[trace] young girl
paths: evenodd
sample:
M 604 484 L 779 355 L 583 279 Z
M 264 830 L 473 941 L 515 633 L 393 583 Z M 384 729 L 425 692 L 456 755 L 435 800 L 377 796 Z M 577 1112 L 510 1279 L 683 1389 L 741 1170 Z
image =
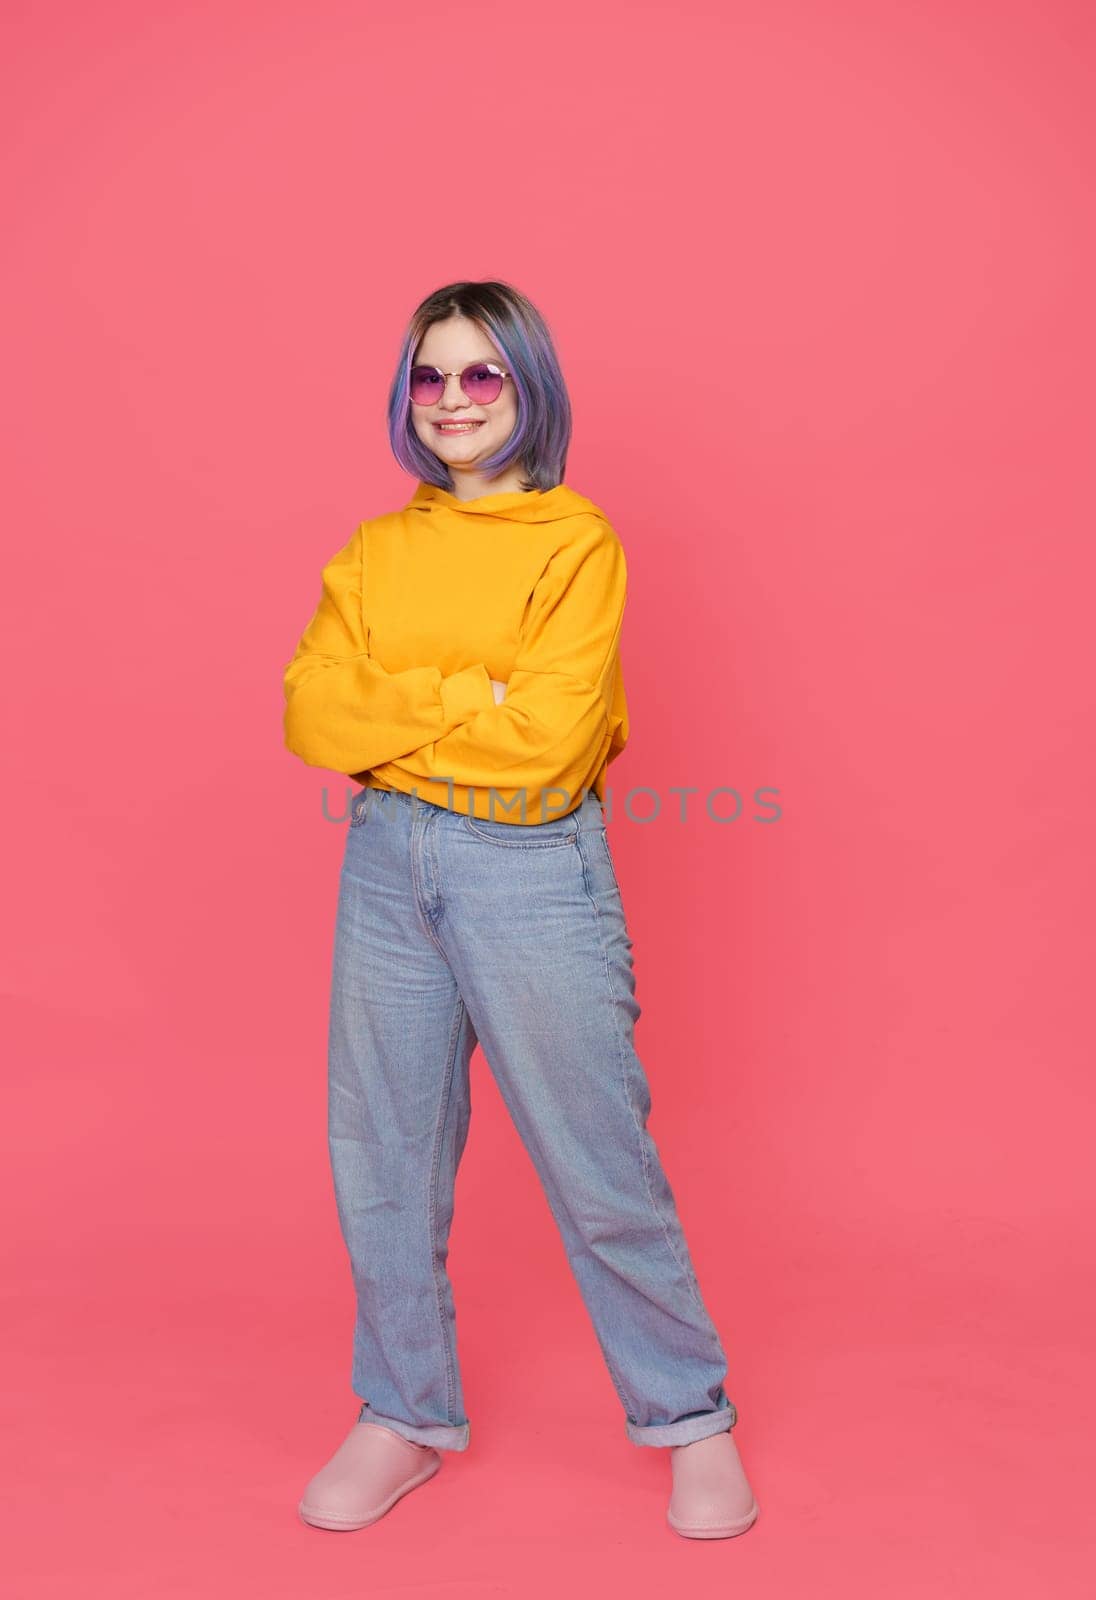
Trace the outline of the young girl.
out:
M 469 1444 L 447 1263 L 455 1179 L 470 1124 L 469 1059 L 478 1041 L 541 1181 L 635 1444 L 668 1448 L 673 1474 L 668 1523 L 689 1538 L 741 1534 L 759 1513 L 731 1434 L 737 1414 L 723 1387 L 727 1358 L 704 1304 L 659 1151 L 646 1127 L 651 1097 L 632 1034 L 639 1015 L 629 937 L 603 815 L 607 767 L 626 746 L 629 727 L 619 650 L 627 583 L 625 551 L 603 511 L 562 482 L 572 425 L 568 397 L 549 332 L 535 306 L 504 282 L 458 283 L 441 288 L 418 307 L 404 338 L 388 403 L 391 448 L 418 485 L 404 508 L 366 520 L 324 569 L 321 598 L 284 673 L 286 746 L 307 763 L 349 775 L 363 786 L 353 803 L 339 888 L 329 1030 L 329 1140 L 337 1207 L 357 1294 L 351 1384 L 363 1406 L 346 1439 L 304 1490 L 298 1515 L 314 1527 L 343 1530 L 367 1527 Z

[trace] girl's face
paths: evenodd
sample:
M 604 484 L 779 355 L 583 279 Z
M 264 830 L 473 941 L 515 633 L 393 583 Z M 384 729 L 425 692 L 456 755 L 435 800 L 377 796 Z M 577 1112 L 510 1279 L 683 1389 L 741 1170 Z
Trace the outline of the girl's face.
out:
M 428 405 L 411 404 L 413 426 L 418 439 L 445 463 L 457 483 L 464 474 L 470 483 L 480 472 L 480 464 L 508 441 L 517 420 L 516 393 L 512 377 L 505 377 L 498 399 L 486 404 L 475 403 L 463 390 L 458 376 L 448 376 L 436 399 Z M 434 366 L 444 373 L 458 373 L 475 362 L 489 361 L 503 371 L 508 367 L 497 347 L 478 323 L 466 317 L 454 316 L 430 326 L 413 356 L 412 365 Z M 443 428 L 445 423 L 462 425 L 455 429 Z

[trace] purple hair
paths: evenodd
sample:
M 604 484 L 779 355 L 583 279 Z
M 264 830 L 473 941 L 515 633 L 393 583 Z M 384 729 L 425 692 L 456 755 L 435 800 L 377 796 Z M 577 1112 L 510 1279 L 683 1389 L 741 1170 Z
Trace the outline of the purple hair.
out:
M 510 284 L 496 280 L 482 282 L 458 281 L 438 289 L 417 307 L 403 339 L 387 405 L 389 440 L 397 462 L 414 477 L 450 491 L 455 487 L 446 465 L 420 441 L 412 426 L 408 379 L 419 344 L 431 324 L 460 314 L 480 324 L 496 345 L 514 382 L 517 400 L 517 422 L 504 445 L 482 463 L 481 470 L 493 479 L 516 461 L 524 468 L 523 488 L 546 491 L 562 483 L 572 426 L 571 405 L 547 323 L 533 304 Z

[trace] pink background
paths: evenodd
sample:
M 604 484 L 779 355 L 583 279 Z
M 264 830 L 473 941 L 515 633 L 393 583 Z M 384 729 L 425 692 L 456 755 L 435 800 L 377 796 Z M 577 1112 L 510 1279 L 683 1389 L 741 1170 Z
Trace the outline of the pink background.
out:
M 6 828 L 5 1044 L 12 1090 L 6 1122 L 6 1554 L 20 1598 L 591 1595 L 859 1596 L 1090 1595 L 1092 1445 L 1093 362 L 1092 9 L 1079 3 L 483 5 L 114 4 L 20 7 L 4 21 Z M 280 673 L 318 596 L 319 570 L 361 519 L 403 503 L 414 486 L 390 459 L 382 413 L 400 333 L 421 296 L 462 276 L 507 278 L 533 297 L 553 326 L 576 410 L 568 482 L 607 508 L 630 556 L 624 659 L 634 736 L 612 776 L 612 840 L 633 937 L 655 1134 L 728 1356 L 739 1444 L 763 1509 L 744 1539 L 686 1542 L 667 1529 L 668 1458 L 633 1445 L 537 1181 L 480 1053 L 450 1258 L 473 1446 L 374 1528 L 340 1540 L 297 1523 L 298 1493 L 350 1427 L 351 1286 L 327 1171 L 324 1071 L 328 963 L 343 830 L 321 821 L 321 791 L 343 785 L 282 751 Z M 673 784 L 743 792 L 739 821 L 674 820 Z M 623 794 L 644 785 L 664 799 L 645 828 L 624 816 Z M 779 790 L 779 822 L 755 821 L 760 786 Z

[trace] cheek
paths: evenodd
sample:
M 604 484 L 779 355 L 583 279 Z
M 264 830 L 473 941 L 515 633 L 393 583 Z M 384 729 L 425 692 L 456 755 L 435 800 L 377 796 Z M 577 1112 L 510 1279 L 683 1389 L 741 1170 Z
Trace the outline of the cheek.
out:
M 508 399 L 505 404 L 501 403 L 493 407 L 496 416 L 492 419 L 499 431 L 509 437 L 517 421 L 517 404 L 513 399 Z

